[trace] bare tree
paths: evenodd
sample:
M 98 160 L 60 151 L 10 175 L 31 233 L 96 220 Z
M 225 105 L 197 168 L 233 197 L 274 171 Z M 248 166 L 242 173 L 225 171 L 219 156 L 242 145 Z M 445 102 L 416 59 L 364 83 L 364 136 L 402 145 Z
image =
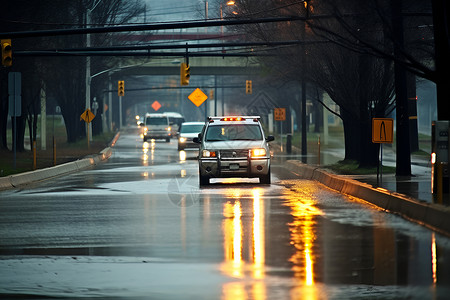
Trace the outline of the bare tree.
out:
M 85 59 L 78 57 L 70 58 L 21 58 L 14 59 L 12 70 L 1 69 L 0 74 L 2 83 L 7 82 L 7 71 L 20 71 L 27 80 L 22 83 L 27 86 L 23 97 L 24 117 L 18 119 L 19 134 L 23 137 L 25 118 L 29 121 L 31 134 L 35 139 L 36 131 L 36 121 L 39 110 L 39 91 L 43 85 L 47 90 L 47 95 L 56 99 L 57 103 L 61 108 L 65 122 L 68 141 L 73 142 L 85 134 L 83 125 L 78 119 L 84 109 L 85 81 Z M 87 9 L 93 6 L 94 0 L 73 1 L 53 0 L 32 1 L 28 0 L 18 0 L 7 3 L 6 10 L 2 10 L 2 16 L 0 23 L 4 31 L 22 31 L 48 29 L 73 28 L 80 28 L 85 26 L 85 16 Z M 115 24 L 123 24 L 134 20 L 144 12 L 144 6 L 140 1 L 112 0 L 102 0 L 94 10 L 91 26 L 105 26 Z M 34 38 L 27 38 L 14 40 L 14 50 L 29 50 L 59 48 L 84 47 L 86 39 L 84 35 L 68 36 Z M 2 109 L 0 115 L 1 147 L 6 149 L 6 116 L 7 110 Z M 92 38 L 92 45 L 106 45 L 111 43 L 113 36 L 109 34 L 99 34 Z M 115 62 L 111 59 L 99 59 L 93 60 L 93 70 L 110 68 Z M 7 107 L 7 94 L 6 85 L 2 84 L 1 90 L 1 101 L 2 107 Z

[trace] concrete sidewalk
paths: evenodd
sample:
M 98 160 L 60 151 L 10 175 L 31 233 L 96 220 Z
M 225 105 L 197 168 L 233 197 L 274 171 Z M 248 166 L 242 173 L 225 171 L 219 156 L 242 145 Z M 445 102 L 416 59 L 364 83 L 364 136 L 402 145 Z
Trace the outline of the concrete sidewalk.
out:
M 78 160 L 47 168 L 11 175 L 10 176 L 0 177 L 0 191 L 8 189 L 15 188 L 35 182 L 78 171 L 97 164 L 109 158 L 112 154 L 112 148 L 119 137 L 120 133 L 117 133 L 107 148 L 103 150 L 98 154 L 91 155 Z
M 339 192 L 360 198 L 376 205 L 390 212 L 395 213 L 450 236 L 450 201 L 448 195 L 445 196 L 443 204 L 435 203 L 431 188 L 431 164 L 428 156 L 418 155 L 411 155 L 411 169 L 413 176 L 398 177 L 393 174 L 383 174 L 377 182 L 377 174 L 365 175 L 342 175 L 336 174 L 324 166 L 319 166 L 315 164 L 306 164 L 301 162 L 302 157 L 295 154 L 287 155 L 280 152 L 278 147 L 274 147 L 276 157 L 284 160 L 287 167 L 301 178 L 315 180 Z M 326 150 L 321 153 L 321 157 L 325 156 L 328 165 L 343 159 L 343 153 L 338 150 Z M 395 154 L 392 149 L 385 149 L 383 155 L 383 166 L 395 166 Z M 317 159 L 307 159 L 307 161 L 317 161 Z M 299 148 L 292 151 L 299 153 Z

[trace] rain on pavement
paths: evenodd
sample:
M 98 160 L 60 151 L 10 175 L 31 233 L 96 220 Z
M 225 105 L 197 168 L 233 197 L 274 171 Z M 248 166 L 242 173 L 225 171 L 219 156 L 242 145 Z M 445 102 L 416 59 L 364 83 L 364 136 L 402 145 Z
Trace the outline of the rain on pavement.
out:
M 122 133 L 109 160 L 93 168 L 18 189 L 0 192 L 0 294 L 2 298 L 65 298 L 224 299 L 445 299 L 450 293 L 450 239 L 426 228 L 385 212 L 360 200 L 341 195 L 315 182 L 296 179 L 274 155 L 272 185 L 260 185 L 257 180 L 218 180 L 208 187 L 198 188 L 198 166 L 195 151 L 177 152 L 176 139 L 143 143 L 135 128 Z

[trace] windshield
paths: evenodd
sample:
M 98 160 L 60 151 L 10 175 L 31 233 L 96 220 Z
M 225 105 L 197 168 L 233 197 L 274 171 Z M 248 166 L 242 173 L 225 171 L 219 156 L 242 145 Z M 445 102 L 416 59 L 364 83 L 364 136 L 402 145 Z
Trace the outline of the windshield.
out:
M 204 125 L 205 124 L 183 124 L 181 127 L 180 133 L 199 133 L 201 132 Z
M 146 119 L 146 125 L 168 125 L 168 121 L 166 117 L 150 117 Z
M 180 117 L 169 117 L 169 121 L 175 125 L 181 126 L 180 125 L 184 122 L 185 122 L 184 118 Z
M 262 140 L 262 133 L 260 127 L 257 125 L 251 125 L 238 124 L 234 125 L 209 126 L 207 131 L 205 141 L 217 141 L 240 140 Z

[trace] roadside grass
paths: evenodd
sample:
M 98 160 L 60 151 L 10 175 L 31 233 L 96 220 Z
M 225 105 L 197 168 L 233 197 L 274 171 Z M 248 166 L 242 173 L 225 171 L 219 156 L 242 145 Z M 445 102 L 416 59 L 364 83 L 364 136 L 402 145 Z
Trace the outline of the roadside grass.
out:
M 325 168 L 329 169 L 338 174 L 347 175 L 371 175 L 377 173 L 377 167 L 373 167 L 369 168 L 365 167 L 360 167 L 357 161 L 351 160 L 343 160 L 333 164 L 325 166 Z M 390 174 L 395 173 L 396 167 L 384 166 L 383 165 L 382 170 L 383 174 Z
M 76 160 L 92 154 L 97 154 L 109 145 L 116 133 L 114 132 L 103 133 L 98 135 L 94 135 L 88 147 L 87 138 L 82 139 L 74 143 L 68 143 L 64 125 L 58 122 L 58 126 L 49 120 L 47 123 L 47 137 L 46 150 L 42 149 L 40 136 L 38 136 L 36 143 L 36 167 L 34 163 L 34 155 L 30 148 L 27 129 L 25 133 L 25 145 L 27 150 L 13 154 L 11 143 L 11 130 L 9 130 L 8 141 L 9 141 L 8 150 L 0 150 L 0 177 L 11 175 L 48 167 L 54 166 L 56 156 L 56 164 L 60 164 Z M 53 139 L 55 142 L 53 145 Z

